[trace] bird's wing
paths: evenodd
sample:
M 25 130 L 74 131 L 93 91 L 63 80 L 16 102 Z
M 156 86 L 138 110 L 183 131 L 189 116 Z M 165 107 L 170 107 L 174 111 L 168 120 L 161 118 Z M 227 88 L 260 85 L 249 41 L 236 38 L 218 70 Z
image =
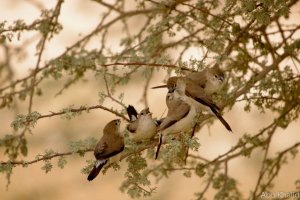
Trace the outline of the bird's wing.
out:
M 107 159 L 123 151 L 124 149 L 124 144 L 122 145 L 117 145 L 116 144 L 117 148 L 113 145 L 110 145 L 106 142 L 101 139 L 99 143 L 97 145 L 95 149 L 94 154 L 96 158 L 96 159 L 100 160 L 101 159 Z M 118 142 L 117 140 L 116 143 Z
M 206 94 L 203 88 L 202 88 L 196 84 L 193 84 L 193 82 L 188 80 L 186 84 L 190 84 L 186 87 L 186 94 L 194 99 L 198 102 L 206 106 L 208 106 L 215 115 L 221 122 L 226 128 L 228 130 L 232 132 L 232 130 L 230 126 L 222 116 L 221 116 L 219 107 L 213 102 L 210 96 L 206 95 Z
M 187 78 L 193 81 L 199 86 L 203 88 L 205 88 L 205 85 L 207 81 L 206 72 L 204 69 L 203 71 L 197 72 L 193 72 L 187 75 L 186 78 Z
M 220 110 L 218 106 L 212 101 L 211 96 L 207 95 L 204 89 L 204 88 L 201 87 L 193 81 L 189 79 L 186 79 L 186 95 L 194 99 L 200 103 L 211 108 L 213 108 L 218 111 Z
M 168 111 L 166 118 L 162 121 L 158 129 L 158 131 L 164 130 L 183 118 L 188 114 L 190 110 L 190 106 L 186 103 L 183 101 L 179 99 L 167 99 Z
M 98 159 L 100 159 L 101 155 L 105 153 L 105 152 L 108 147 L 107 143 L 103 140 L 103 136 L 96 146 L 94 152 L 95 157 Z

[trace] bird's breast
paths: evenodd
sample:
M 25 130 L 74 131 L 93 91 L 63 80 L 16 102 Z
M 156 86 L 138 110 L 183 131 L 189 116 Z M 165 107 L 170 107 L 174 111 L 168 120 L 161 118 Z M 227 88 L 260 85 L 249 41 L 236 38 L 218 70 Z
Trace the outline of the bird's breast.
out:
M 191 106 L 191 108 L 189 112 L 186 116 L 175 123 L 166 129 L 162 131 L 162 133 L 163 135 L 178 134 L 178 133 L 190 130 L 195 124 L 195 118 L 197 114 L 196 110 L 194 106 Z
M 146 118 L 144 119 L 140 119 L 138 127 L 135 133 L 131 135 L 131 138 L 136 141 L 144 140 L 152 138 L 156 133 L 157 126 L 156 125 L 154 120 L 150 118 Z
M 221 81 L 215 80 L 209 80 L 209 82 L 208 80 L 204 89 L 207 95 L 212 95 L 214 93 L 218 92 L 220 89 L 222 85 L 220 82 Z

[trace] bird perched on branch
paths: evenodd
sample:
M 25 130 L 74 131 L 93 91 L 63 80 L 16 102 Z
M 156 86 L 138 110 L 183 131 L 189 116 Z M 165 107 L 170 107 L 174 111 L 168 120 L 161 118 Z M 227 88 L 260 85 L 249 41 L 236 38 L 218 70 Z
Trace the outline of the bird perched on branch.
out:
M 217 65 L 216 67 L 206 69 L 202 71 L 198 72 L 193 72 L 184 77 L 175 76 L 169 78 L 166 85 L 164 85 L 153 87 L 153 89 L 167 87 L 168 89 L 173 88 L 176 83 L 178 79 L 183 79 L 186 84 L 185 95 L 193 99 L 195 101 L 192 101 L 196 107 L 198 112 L 201 111 L 209 111 L 213 113 L 220 121 L 225 127 L 228 131 L 232 131 L 231 127 L 221 115 L 219 107 L 213 102 L 212 98 L 212 94 L 217 93 L 222 87 L 224 83 L 225 77 L 224 73 L 220 69 Z
M 166 117 L 162 121 L 157 130 L 160 134 L 158 147 L 156 152 L 155 159 L 157 159 L 159 152 L 161 146 L 163 142 L 165 136 L 173 134 L 178 134 L 178 133 L 190 130 L 195 124 L 195 118 L 197 114 L 196 109 L 190 98 L 185 95 L 185 90 L 186 84 L 184 79 L 177 79 L 176 84 L 169 88 L 169 91 L 166 98 L 166 103 L 168 108 L 168 112 Z
M 129 105 L 127 108 L 127 112 L 130 119 L 130 123 L 127 125 L 127 129 L 129 132 L 129 137 L 136 142 L 139 142 L 145 140 L 150 139 L 154 137 L 156 133 L 158 124 L 156 120 L 152 118 L 152 114 L 149 110 L 149 108 L 146 108 L 142 110 L 138 115 L 137 112 L 133 106 Z
M 94 150 L 94 155 L 96 159 L 96 161 L 95 165 L 92 170 L 88 176 L 87 180 L 91 181 L 97 176 L 103 167 L 108 161 L 110 158 L 118 154 L 124 150 L 124 140 L 122 135 L 120 131 L 120 125 L 121 121 L 120 119 L 116 119 L 111 121 L 104 127 L 103 131 L 103 135 L 99 142 L 97 144 Z
M 211 68 L 207 68 L 199 72 L 191 72 L 185 76 L 187 78 L 194 82 L 194 84 L 196 84 L 203 89 L 205 94 L 207 95 L 211 95 L 218 92 L 222 87 L 224 84 L 225 76 L 224 72 L 220 69 L 218 65 L 215 65 L 215 66 Z M 172 85 L 176 84 L 176 80 L 180 77 L 176 76 L 174 77 L 170 77 L 168 80 L 166 85 L 162 85 L 154 87 L 151 88 L 153 89 L 162 88 L 166 88 L 172 87 Z M 188 90 L 190 86 L 186 85 L 186 90 Z

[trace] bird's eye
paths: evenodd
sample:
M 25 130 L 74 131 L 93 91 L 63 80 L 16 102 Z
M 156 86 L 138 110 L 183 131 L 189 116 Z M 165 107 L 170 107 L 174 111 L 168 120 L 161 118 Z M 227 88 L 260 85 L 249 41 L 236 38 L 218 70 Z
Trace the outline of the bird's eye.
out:
M 218 78 L 218 75 L 215 75 L 215 78 Z

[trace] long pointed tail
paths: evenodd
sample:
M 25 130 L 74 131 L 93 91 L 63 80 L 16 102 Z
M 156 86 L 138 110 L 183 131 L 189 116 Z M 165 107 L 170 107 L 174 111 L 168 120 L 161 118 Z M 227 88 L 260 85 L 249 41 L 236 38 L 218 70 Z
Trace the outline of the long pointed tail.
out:
M 153 89 L 166 88 L 168 86 L 166 85 L 159 85 L 161 86 L 157 86 L 150 88 Z
M 155 161 L 158 157 L 159 151 L 162 144 L 162 135 L 160 132 L 159 138 L 159 142 L 157 148 L 157 150 L 155 156 Z
M 216 105 L 212 103 L 213 104 L 211 104 L 199 98 L 195 98 L 196 100 L 197 101 L 202 104 L 209 107 L 211 110 L 220 121 L 225 127 L 228 131 L 232 132 L 232 130 L 230 126 L 226 121 L 221 115 L 219 111 L 221 109 Z
M 232 130 L 230 126 L 226 121 L 217 110 L 211 107 L 212 112 L 215 114 L 215 115 L 225 127 L 228 131 L 232 132 Z
M 99 173 L 103 167 L 107 162 L 107 160 L 97 160 L 97 161 L 94 167 L 88 176 L 87 180 L 90 181 L 91 181 L 96 178 Z
M 204 101 L 203 99 L 199 98 L 196 97 L 195 100 L 201 104 L 202 104 L 209 107 L 210 109 L 211 107 L 211 111 L 213 109 L 217 112 L 219 112 L 220 108 L 215 104 L 211 102 Z

